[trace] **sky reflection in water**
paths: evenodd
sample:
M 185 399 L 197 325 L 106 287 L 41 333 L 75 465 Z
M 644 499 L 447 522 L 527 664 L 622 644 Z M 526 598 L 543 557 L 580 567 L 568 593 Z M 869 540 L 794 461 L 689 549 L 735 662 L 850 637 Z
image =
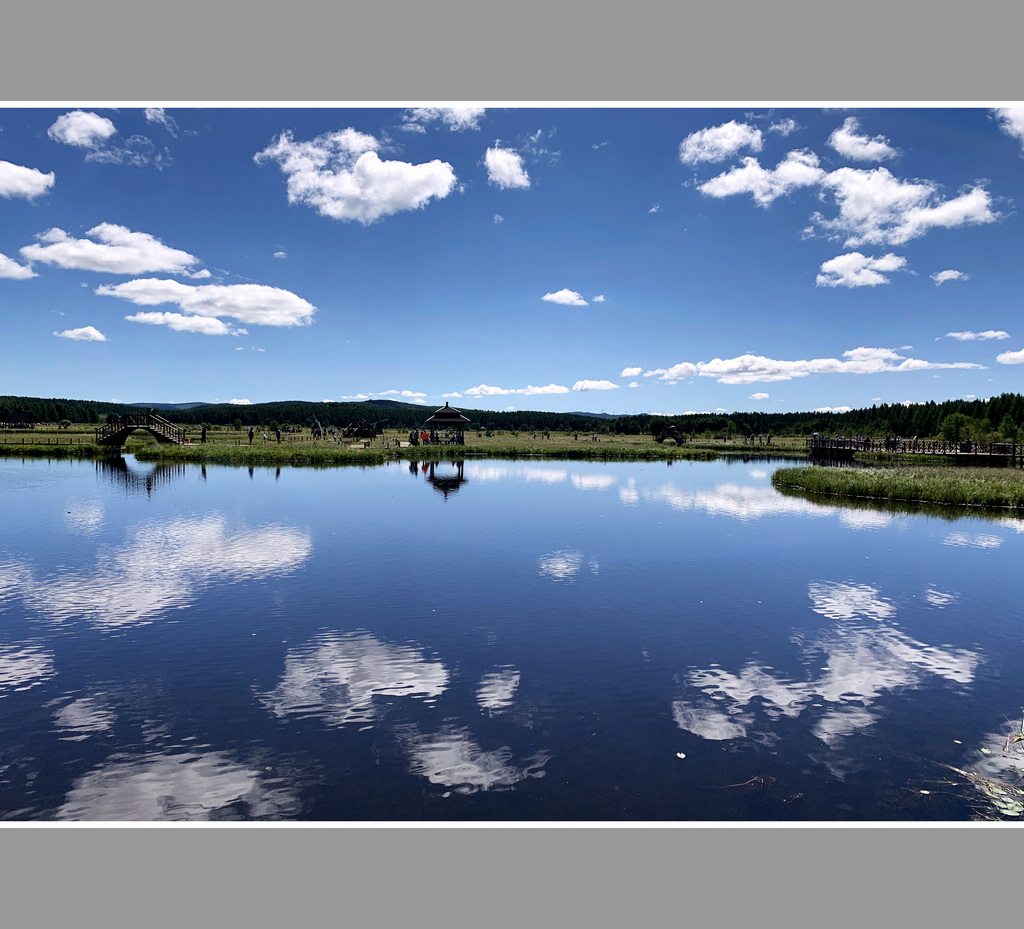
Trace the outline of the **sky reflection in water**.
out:
M 812 503 L 770 487 L 771 463 L 621 464 L 471 461 L 442 496 L 420 467 L 270 471 L 223 468 L 88 472 L 79 465 L 1 461 L 5 530 L 0 550 L 0 815 L 6 818 L 140 820 L 247 819 L 482 819 L 503 820 L 968 819 L 975 808 L 963 796 L 931 801 L 917 788 L 935 774 L 934 761 L 1003 777 L 1022 767 L 1014 752 L 993 751 L 1002 724 L 1017 715 L 1021 643 L 1013 625 L 1023 524 L 1017 519 L 943 518 Z M 731 785 L 785 783 L 785 804 L 767 791 L 739 802 Z M 64 469 L 61 480 L 37 481 L 38 468 Z M 895 808 L 896 794 L 921 801 Z

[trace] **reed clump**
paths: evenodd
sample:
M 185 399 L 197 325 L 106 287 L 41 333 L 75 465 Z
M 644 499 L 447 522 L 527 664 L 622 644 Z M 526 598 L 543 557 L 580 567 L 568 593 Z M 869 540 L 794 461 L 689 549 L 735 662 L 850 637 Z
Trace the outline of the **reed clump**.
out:
M 887 468 L 846 468 L 811 466 L 779 469 L 772 476 L 773 486 L 780 490 L 832 497 L 844 497 L 896 502 L 918 502 L 950 506 L 1002 509 L 1024 509 L 1024 470 L 1009 468 L 938 467 L 922 465 Z

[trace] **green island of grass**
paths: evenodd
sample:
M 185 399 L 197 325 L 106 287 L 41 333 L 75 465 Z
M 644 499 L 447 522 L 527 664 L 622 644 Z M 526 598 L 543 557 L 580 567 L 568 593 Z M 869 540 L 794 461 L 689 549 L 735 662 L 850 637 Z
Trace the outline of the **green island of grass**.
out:
M 961 467 L 902 463 L 891 467 L 830 467 L 812 466 L 777 469 L 772 476 L 772 484 L 777 490 L 818 498 L 834 497 L 906 504 L 925 503 L 935 505 L 992 509 L 1024 509 L 1024 471 L 1018 468 Z

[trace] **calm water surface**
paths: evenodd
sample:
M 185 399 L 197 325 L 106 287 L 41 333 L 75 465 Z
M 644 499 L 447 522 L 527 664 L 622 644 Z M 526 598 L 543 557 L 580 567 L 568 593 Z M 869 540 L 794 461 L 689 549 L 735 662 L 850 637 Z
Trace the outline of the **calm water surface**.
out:
M 484 461 L 321 470 L 142 465 L 128 457 L 123 464 L 0 459 L 0 817 L 13 820 L 698 821 L 958 820 L 1020 813 L 1013 805 L 994 808 L 984 784 L 1016 783 L 1024 752 L 1005 740 L 1020 728 L 1024 689 L 1020 572 L 1024 522 L 1014 518 L 945 518 L 812 503 L 773 491 L 769 475 L 780 462 L 584 463 Z

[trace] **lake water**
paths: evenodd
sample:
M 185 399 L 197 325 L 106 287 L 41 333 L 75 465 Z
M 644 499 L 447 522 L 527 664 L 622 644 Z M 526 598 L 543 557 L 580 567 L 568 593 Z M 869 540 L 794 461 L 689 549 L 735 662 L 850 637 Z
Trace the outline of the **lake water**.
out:
M 1024 656 L 1020 577 L 1024 522 L 1015 518 L 948 518 L 815 503 L 777 493 L 769 482 L 777 461 L 619 463 L 486 461 L 328 469 L 147 466 L 128 458 L 121 464 L 0 458 L 0 817 L 11 820 L 568 821 L 959 821 L 1020 813 L 1011 799 L 994 808 L 990 783 L 1016 783 L 1024 752 L 1005 742 L 1021 728 Z

